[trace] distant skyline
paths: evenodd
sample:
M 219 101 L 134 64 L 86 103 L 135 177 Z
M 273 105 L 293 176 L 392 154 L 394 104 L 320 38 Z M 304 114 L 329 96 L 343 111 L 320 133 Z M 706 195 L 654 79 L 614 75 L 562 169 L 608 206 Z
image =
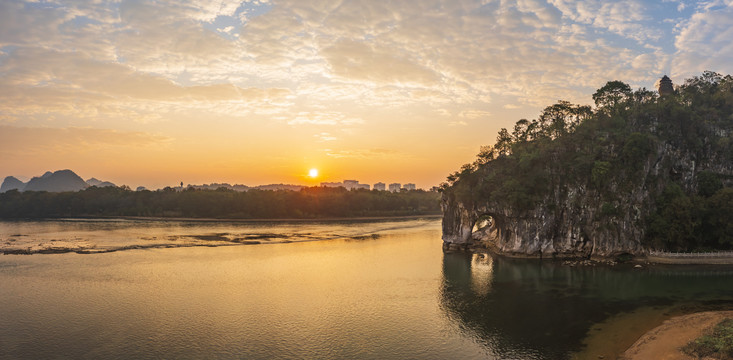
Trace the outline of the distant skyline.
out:
M 184 0 L 4 1 L 0 4 L 0 176 L 37 177 L 45 172 L 69 168 L 82 176 L 155 189 L 182 182 L 193 184 L 220 182 L 249 185 L 288 183 L 313 186 L 352 177 L 370 185 L 386 179 L 405 179 L 426 190 L 440 183 L 451 172 L 473 160 L 481 145 L 493 144 L 500 127 L 511 127 L 519 118 L 535 119 L 542 108 L 561 100 L 592 105 L 591 94 L 610 80 L 621 80 L 636 88 L 651 88 L 666 73 L 676 84 L 707 69 L 727 75 L 733 72 L 733 0 L 701 1 L 502 0 L 444 0 L 388 2 L 374 1 Z
M 143 185 L 131 184 L 116 184 L 103 179 L 99 179 L 96 177 L 84 177 L 74 172 L 70 169 L 60 169 L 49 171 L 29 177 L 25 176 L 19 176 L 9 175 L 6 177 L 12 177 L 24 183 L 28 183 L 32 178 L 40 178 L 52 173 L 70 170 L 77 175 L 90 186 L 127 186 L 133 189 L 141 187 L 151 190 L 159 190 L 168 187 L 176 188 L 185 187 L 210 187 L 213 185 L 227 185 L 233 187 L 255 188 L 260 187 L 271 187 L 281 185 L 286 188 L 294 186 L 317 186 L 326 187 L 343 186 L 350 190 L 360 186 L 368 185 L 370 190 L 373 185 L 379 184 L 386 185 L 381 181 L 374 184 L 361 183 L 357 180 L 352 179 L 348 179 L 338 182 L 322 182 L 318 184 L 312 184 L 308 185 L 293 183 L 276 183 L 254 184 L 246 184 L 222 182 L 198 183 L 189 183 L 181 182 L 173 184 L 169 184 L 156 188 L 149 188 Z M 412 183 L 405 183 L 405 187 L 410 186 L 416 186 Z M 311 172 L 310 177 L 318 176 Z M 426 188 L 422 190 L 431 190 L 431 188 Z M 0 183 L 5 183 L 1 179 Z M 400 182 L 398 185 L 402 185 Z M 419 186 L 417 189 L 421 189 Z

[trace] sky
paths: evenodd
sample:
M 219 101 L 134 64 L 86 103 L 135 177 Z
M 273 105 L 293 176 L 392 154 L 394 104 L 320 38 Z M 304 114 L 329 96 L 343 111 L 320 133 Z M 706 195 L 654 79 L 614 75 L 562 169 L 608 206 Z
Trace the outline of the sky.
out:
M 71 169 L 85 179 L 94 177 L 114 183 L 155 188 L 178 184 L 227 183 L 253 185 L 276 183 L 315 185 L 322 181 L 358 180 L 364 183 L 411 182 L 424 189 L 438 184 L 463 164 L 473 161 L 481 145 L 493 145 L 499 128 L 510 127 L 520 118 L 535 119 L 543 108 L 563 99 L 578 104 L 592 104 L 591 95 L 609 80 L 622 80 L 634 88 L 651 88 L 664 73 L 678 83 L 705 70 L 733 74 L 733 0 L 694 1 L 510 0 L 362 0 L 358 1 L 294 0 L 144 0 L 32 1 L 2 0 L 0 4 L 0 175 L 27 178 L 60 169 Z M 320 170 L 317 178 L 307 177 L 311 168 Z

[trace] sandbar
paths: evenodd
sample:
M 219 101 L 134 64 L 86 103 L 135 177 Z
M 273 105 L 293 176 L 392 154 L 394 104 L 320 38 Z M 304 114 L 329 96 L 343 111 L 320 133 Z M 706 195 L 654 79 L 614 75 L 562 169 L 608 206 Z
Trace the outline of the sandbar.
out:
M 682 353 L 680 349 L 689 342 L 701 336 L 705 330 L 712 327 L 726 318 L 733 318 L 733 311 L 707 311 L 674 317 L 665 321 L 659 326 L 649 331 L 636 341 L 620 358 L 624 360 L 644 360 L 648 359 L 669 360 L 686 360 L 695 358 Z

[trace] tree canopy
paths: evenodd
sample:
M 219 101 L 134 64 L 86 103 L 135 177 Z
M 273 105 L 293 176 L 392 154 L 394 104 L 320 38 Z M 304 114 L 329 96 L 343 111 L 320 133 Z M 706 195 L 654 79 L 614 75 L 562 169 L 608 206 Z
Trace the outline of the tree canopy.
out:
M 595 108 L 560 101 L 543 109 L 536 120 L 519 119 L 510 131 L 502 127 L 493 146 L 483 146 L 474 162 L 449 175 L 441 189 L 469 204 L 483 198 L 503 204 L 515 214 L 529 213 L 541 206 L 557 206 L 554 201 L 562 193 L 578 188 L 596 195 L 593 202 L 576 206 L 597 207 L 600 218 L 591 220 L 613 226 L 614 218 L 640 209 L 624 208 L 624 198 L 633 189 L 642 189 L 649 197 L 642 202 L 650 210 L 643 214 L 646 244 L 653 248 L 674 250 L 715 249 L 733 249 L 733 173 L 733 77 L 708 71 L 685 81 L 672 95 L 661 97 L 655 92 L 643 88 L 634 90 L 627 84 L 617 80 L 608 82 L 593 94 Z M 667 149 L 676 149 L 693 170 L 685 174 L 662 155 Z
M 0 194 L 0 218 L 30 218 L 139 216 L 244 219 L 265 219 L 286 218 L 303 219 L 440 214 L 439 193 L 420 190 L 394 192 L 371 190 L 347 190 L 343 188 L 310 187 L 300 191 L 280 190 L 252 190 L 241 192 L 220 188 L 216 190 L 202 190 L 191 188 L 181 191 L 168 188 L 161 191 L 132 191 L 126 187 L 92 187 L 78 192 L 20 192 L 13 190 Z

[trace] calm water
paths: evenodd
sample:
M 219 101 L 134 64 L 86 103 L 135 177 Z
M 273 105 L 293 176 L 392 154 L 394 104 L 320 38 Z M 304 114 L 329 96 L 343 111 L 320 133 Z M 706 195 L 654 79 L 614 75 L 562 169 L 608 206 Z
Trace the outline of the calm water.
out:
M 69 220 L 52 222 L 0 222 L 0 244 L 9 250 L 23 247 L 118 250 L 91 254 L 68 253 L 0 256 L 0 358 L 88 358 L 237 358 L 260 359 L 278 358 L 459 359 L 481 358 L 512 359 L 568 359 L 583 348 L 583 340 L 595 324 L 639 308 L 701 307 L 718 308 L 733 304 L 733 271 L 719 268 L 661 267 L 640 270 L 627 267 L 575 268 L 549 262 L 513 261 L 477 255 L 442 254 L 439 220 L 315 223 L 179 223 Z M 260 241 L 260 245 L 241 245 L 244 238 Z

